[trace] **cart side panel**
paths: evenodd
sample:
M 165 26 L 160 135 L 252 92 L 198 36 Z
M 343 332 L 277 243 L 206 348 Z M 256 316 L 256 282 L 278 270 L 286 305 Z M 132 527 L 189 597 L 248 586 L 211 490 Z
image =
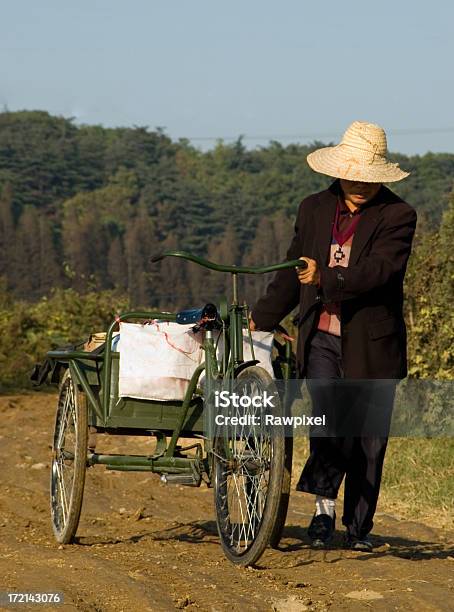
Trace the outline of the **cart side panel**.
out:
M 105 423 L 96 422 L 98 425 L 109 428 L 130 428 L 137 429 L 174 430 L 178 424 L 182 408 L 182 401 L 158 401 L 119 397 L 119 352 L 111 352 L 111 376 L 108 403 L 108 414 Z M 204 429 L 203 416 L 203 399 L 195 397 L 190 403 L 183 427 L 183 431 L 203 434 Z M 101 389 L 101 396 L 105 391 Z
M 122 398 L 112 408 L 106 422 L 106 427 L 113 428 L 123 428 L 165 430 L 172 431 L 177 427 L 182 409 L 182 402 L 163 402 L 130 398 Z M 195 398 L 189 406 L 182 430 L 187 433 L 203 434 L 204 429 L 203 408 L 203 402 L 201 398 Z

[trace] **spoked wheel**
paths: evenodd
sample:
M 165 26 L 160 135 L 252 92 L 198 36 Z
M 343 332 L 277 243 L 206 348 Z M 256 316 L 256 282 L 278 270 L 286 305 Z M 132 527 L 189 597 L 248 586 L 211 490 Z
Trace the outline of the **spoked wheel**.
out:
M 266 423 L 265 413 L 282 416 L 279 398 L 276 392 L 273 396 L 274 407 L 265 409 L 261 407 L 231 407 L 228 412 L 229 417 L 246 417 L 241 424 L 224 425 L 217 430 L 213 445 L 213 466 L 215 505 L 218 530 L 224 552 L 229 560 L 237 564 L 248 565 L 256 562 L 270 542 L 280 507 L 281 493 L 284 475 L 285 447 L 284 426 Z M 267 372 L 260 367 L 254 366 L 242 371 L 235 381 L 235 392 L 240 396 L 252 398 L 262 396 L 266 389 L 269 395 L 273 390 L 273 381 Z
M 60 387 L 57 409 L 53 445 L 53 454 L 51 470 L 51 515 L 54 534 L 58 542 L 65 544 L 71 542 L 75 535 L 78 527 L 82 504 L 84 487 L 87 456 L 88 414 L 85 394 L 79 392 L 68 368 L 64 375 Z
M 284 470 L 282 484 L 280 501 L 275 523 L 273 529 L 270 539 L 270 546 L 273 548 L 278 548 L 284 529 L 287 515 L 290 495 L 292 467 L 293 449 L 293 438 L 289 436 L 285 438 L 285 451 Z

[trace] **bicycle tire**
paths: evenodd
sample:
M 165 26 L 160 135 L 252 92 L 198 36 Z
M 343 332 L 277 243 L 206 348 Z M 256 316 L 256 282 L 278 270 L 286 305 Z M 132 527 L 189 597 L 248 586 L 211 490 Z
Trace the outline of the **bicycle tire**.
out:
M 213 482 L 217 528 L 224 553 L 229 560 L 238 565 L 248 566 L 257 562 L 269 544 L 274 532 L 281 505 L 285 466 L 285 432 L 283 426 L 270 425 L 268 429 L 260 424 L 260 443 L 251 444 L 251 433 L 243 429 L 244 446 L 240 444 L 241 436 L 236 430 L 234 435 L 218 432 L 213 441 Z M 252 382 L 259 389 L 270 389 L 273 385 L 273 380 L 265 370 L 258 366 L 251 366 L 241 372 L 235 382 L 240 384 Z M 264 498 L 258 489 L 264 472 L 268 472 L 268 480 Z M 280 416 L 283 410 L 277 393 L 276 396 L 277 403 L 272 413 Z M 269 441 L 270 450 L 266 458 L 262 452 L 264 447 L 263 440 Z M 239 503 L 240 512 L 235 512 L 235 497 Z M 250 474 L 250 464 L 255 465 L 256 474 Z M 255 495 L 251 506 L 250 491 Z M 251 507 L 254 512 L 251 519 Z M 240 517 L 243 521 L 235 522 Z M 243 505 L 242 498 L 247 500 Z M 232 479 L 235 486 L 231 487 Z
M 53 442 L 53 452 L 50 477 L 50 500 L 52 528 L 57 542 L 67 544 L 73 541 L 79 524 L 83 499 L 87 458 L 88 430 L 88 412 L 86 396 L 78 390 L 77 385 L 73 380 L 69 369 L 67 369 L 60 384 L 56 415 Z

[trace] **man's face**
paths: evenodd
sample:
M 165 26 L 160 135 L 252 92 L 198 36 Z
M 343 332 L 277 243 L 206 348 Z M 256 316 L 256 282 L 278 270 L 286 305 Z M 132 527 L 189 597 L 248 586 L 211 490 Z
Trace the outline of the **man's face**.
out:
M 365 204 L 375 197 L 381 187 L 381 183 L 370 183 L 340 179 L 340 183 L 345 199 L 357 206 Z

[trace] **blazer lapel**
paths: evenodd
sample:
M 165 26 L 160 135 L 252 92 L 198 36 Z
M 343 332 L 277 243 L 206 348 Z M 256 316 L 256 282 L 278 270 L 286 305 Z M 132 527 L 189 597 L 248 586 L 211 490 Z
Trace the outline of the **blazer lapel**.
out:
M 349 265 L 353 265 L 356 264 L 365 246 L 375 230 L 378 224 L 380 217 L 380 207 L 376 205 L 374 206 L 368 207 L 361 212 L 361 217 L 355 232 L 353 239 L 349 261 Z

